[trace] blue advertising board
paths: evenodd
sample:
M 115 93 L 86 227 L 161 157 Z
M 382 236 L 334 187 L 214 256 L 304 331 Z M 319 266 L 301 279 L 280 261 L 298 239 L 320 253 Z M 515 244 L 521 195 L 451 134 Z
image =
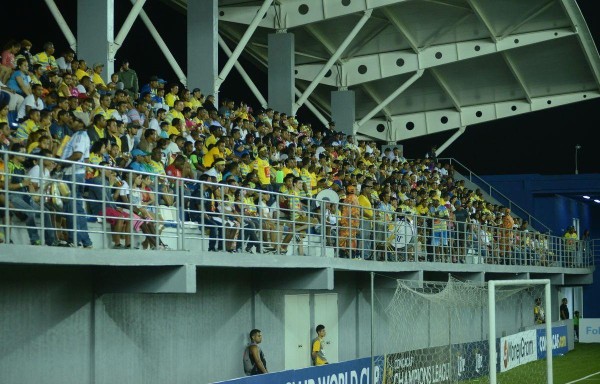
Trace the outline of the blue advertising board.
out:
M 371 384 L 371 357 L 316 367 L 311 367 L 300 369 L 269 373 L 269 374 L 244 377 L 226 381 L 220 383 L 235 384 Z M 383 357 L 379 356 L 375 359 L 374 384 L 381 384 L 383 372 Z
M 563 326 L 552 327 L 552 346 L 553 356 L 560 355 L 564 354 L 568 352 L 567 333 L 567 327 L 563 325 Z M 537 358 L 542 359 L 546 357 L 546 329 L 537 329 Z

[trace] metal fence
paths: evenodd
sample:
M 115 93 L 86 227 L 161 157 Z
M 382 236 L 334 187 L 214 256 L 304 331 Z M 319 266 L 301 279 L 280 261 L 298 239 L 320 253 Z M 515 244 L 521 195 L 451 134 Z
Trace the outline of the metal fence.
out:
M 372 201 L 374 208 L 366 208 L 350 201 L 318 200 L 308 196 L 300 190 L 294 194 L 284 194 L 271 191 L 243 188 L 233 183 L 227 185 L 59 160 L 20 153 L 0 152 L 4 165 L 0 167 L 0 207 L 1 211 L 0 230 L 4 235 L 4 244 L 10 244 L 14 230 L 26 230 L 32 244 L 105 248 L 135 248 L 166 249 L 169 242 L 172 249 L 201 251 L 242 252 L 270 254 L 305 255 L 389 262 L 419 262 L 478 263 L 573 268 L 594 266 L 594 242 L 563 238 L 535 232 L 525 232 L 473 221 L 459 222 L 441 217 L 421 216 L 407 212 L 400 212 L 388 202 Z M 15 174 L 14 165 L 10 171 L 7 163 L 15 156 L 19 157 L 18 162 L 29 162 L 38 167 L 22 175 Z M 100 243 L 91 244 L 90 233 L 100 234 Z

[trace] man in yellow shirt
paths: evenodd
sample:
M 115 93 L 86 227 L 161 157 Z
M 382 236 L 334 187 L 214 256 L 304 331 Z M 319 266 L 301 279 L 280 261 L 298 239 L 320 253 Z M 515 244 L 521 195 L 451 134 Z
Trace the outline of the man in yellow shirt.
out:
M 41 65 L 44 72 L 49 71 L 58 71 L 58 66 L 55 58 L 52 54 L 56 51 L 52 42 L 46 42 L 43 46 L 44 51 L 37 54 L 32 58 L 34 62 Z
M 104 64 L 100 63 L 95 63 L 93 66 L 92 82 L 95 84 L 97 90 L 98 90 L 102 93 L 106 93 L 110 92 L 115 89 L 115 84 L 107 85 L 101 76 L 101 74 L 104 68 Z
M 177 118 L 181 120 L 181 121 L 185 121 L 185 117 L 182 112 L 185 106 L 183 100 L 175 100 L 171 106 L 172 107 L 167 114 L 164 120 L 170 123 L 171 123 L 173 119 Z
M 311 352 L 311 356 L 312 362 L 314 366 L 318 366 L 328 364 L 328 362 L 324 354 L 323 347 L 323 340 L 326 335 L 325 325 L 319 324 L 316 328 L 317 337 L 312 340 Z
M 179 100 L 179 96 L 178 95 L 179 91 L 179 87 L 178 84 L 174 83 L 169 86 L 169 91 L 165 96 L 165 102 L 169 107 L 173 108 L 174 106 L 175 101 Z
M 373 227 L 372 223 L 373 219 L 373 212 L 371 199 L 374 183 L 372 179 L 366 179 L 362 185 L 361 192 L 358 198 L 359 205 L 362 207 L 361 218 L 361 232 L 363 252 L 363 258 L 366 260 L 372 260 L 372 250 L 373 246 L 372 242 L 373 234 Z
M 190 99 L 190 106 L 193 111 L 197 111 L 198 108 L 203 106 L 202 105 L 203 96 L 200 89 L 201 88 L 194 88 L 192 91 L 192 95 Z
M 268 150 L 266 146 L 262 146 L 258 151 L 258 156 L 253 165 L 258 174 L 262 189 L 271 191 L 271 171 L 270 164 L 268 158 Z

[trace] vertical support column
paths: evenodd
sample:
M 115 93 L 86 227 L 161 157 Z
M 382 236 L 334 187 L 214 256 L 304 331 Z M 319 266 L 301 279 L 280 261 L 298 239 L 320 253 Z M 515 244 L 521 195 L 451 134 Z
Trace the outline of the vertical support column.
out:
M 114 71 L 114 61 L 110 59 L 111 56 L 109 50 L 112 47 L 114 38 L 114 0 L 88 1 L 90 0 L 78 0 L 77 5 L 77 57 L 85 60 L 89 67 L 98 62 L 104 64 L 103 78 L 106 82 Z
M 337 130 L 342 132 L 346 135 L 354 135 L 353 128 L 355 121 L 355 95 L 354 91 L 348 90 L 339 90 L 331 92 L 331 102 L 332 120 L 335 121 Z
M 294 33 L 275 33 L 268 35 L 268 99 L 269 107 L 289 115 L 293 113 L 294 93 L 294 76 L 295 59 L 294 55 L 295 49 Z
M 218 74 L 218 0 L 187 0 L 187 84 L 190 89 L 199 87 L 205 95 L 213 94 L 217 99 L 216 90 L 216 81 Z

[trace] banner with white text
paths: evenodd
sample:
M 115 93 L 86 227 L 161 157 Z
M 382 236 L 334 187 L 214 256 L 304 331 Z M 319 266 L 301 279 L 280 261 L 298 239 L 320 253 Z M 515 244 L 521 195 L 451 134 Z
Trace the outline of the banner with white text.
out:
M 499 354 L 500 360 L 500 371 L 504 372 L 521 365 L 537 360 L 538 356 L 537 355 L 536 337 L 537 333 L 536 330 L 528 330 L 512 335 L 500 338 L 500 343 Z

